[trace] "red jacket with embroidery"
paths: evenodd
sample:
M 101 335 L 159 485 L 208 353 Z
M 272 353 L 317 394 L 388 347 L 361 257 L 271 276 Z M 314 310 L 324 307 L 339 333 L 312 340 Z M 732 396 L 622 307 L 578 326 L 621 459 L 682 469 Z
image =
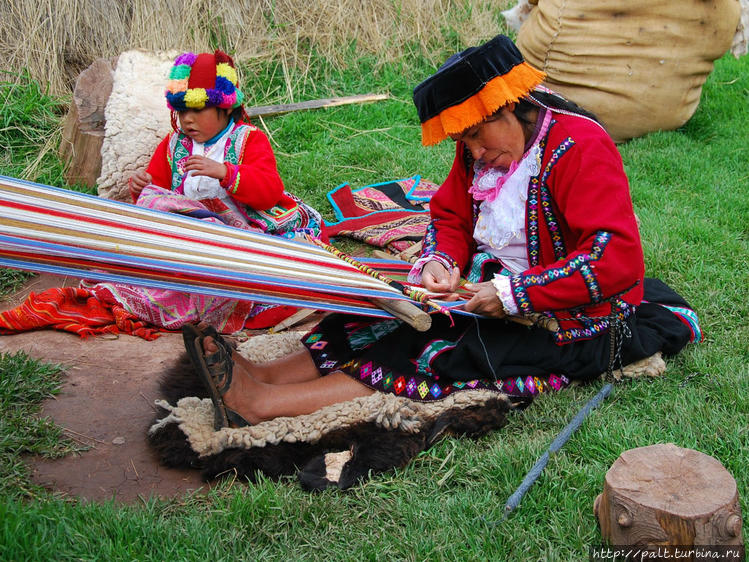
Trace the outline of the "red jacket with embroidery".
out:
M 629 316 L 641 301 L 643 294 L 644 258 L 627 180 L 619 153 L 610 137 L 595 123 L 584 118 L 555 113 L 553 122 L 542 144 L 543 152 L 541 173 L 530 181 L 526 209 L 526 228 L 529 269 L 510 277 L 514 300 L 522 313 L 540 312 L 557 319 L 560 326 L 555 338 L 560 343 L 593 337 L 608 328 L 608 318 L 612 313 L 621 318 Z M 464 145 L 458 141 L 453 166 L 446 180 L 430 201 L 432 221 L 425 240 L 425 255 L 435 253 L 449 260 L 465 271 L 476 248 L 473 232 L 478 207 L 468 192 L 474 174 L 464 158 Z
M 233 198 L 257 210 L 266 210 L 278 205 L 292 207 L 297 204 L 284 193 L 284 187 L 278 171 L 274 153 L 266 135 L 255 127 L 239 121 L 235 126 L 245 125 L 252 128 L 245 140 L 235 172 L 236 180 L 227 189 Z M 171 189 L 172 166 L 168 153 L 170 140 L 173 133 L 164 138 L 158 146 L 147 168 L 147 172 L 152 175 L 152 183 L 166 189 Z

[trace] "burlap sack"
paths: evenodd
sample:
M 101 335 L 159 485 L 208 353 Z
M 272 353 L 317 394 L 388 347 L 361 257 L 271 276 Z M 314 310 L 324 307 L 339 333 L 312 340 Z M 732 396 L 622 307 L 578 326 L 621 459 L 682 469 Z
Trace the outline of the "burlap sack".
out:
M 702 87 L 713 66 L 713 62 L 729 49 L 739 22 L 740 10 L 739 0 L 601 0 L 593 2 L 582 0 L 540 0 L 518 32 L 517 45 L 530 64 L 548 73 L 546 85 L 593 112 L 600 118 L 615 141 L 619 142 L 657 130 L 670 130 L 683 125 L 693 114 L 699 102 Z

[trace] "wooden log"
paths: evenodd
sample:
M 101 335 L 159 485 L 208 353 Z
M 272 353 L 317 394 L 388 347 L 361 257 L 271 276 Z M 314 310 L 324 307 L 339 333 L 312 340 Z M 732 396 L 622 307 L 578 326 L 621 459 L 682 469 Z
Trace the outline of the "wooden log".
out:
M 371 301 L 379 307 L 407 323 L 418 331 L 427 331 L 431 326 L 431 316 L 427 313 L 416 306 L 407 301 L 394 299 L 386 299 L 372 298 Z
M 64 122 L 59 153 L 65 167 L 65 179 L 68 184 L 80 184 L 90 187 L 94 187 L 101 171 L 101 150 L 105 133 L 105 108 L 112 90 L 114 73 L 117 57 L 98 59 L 80 74 L 76 81 L 71 106 Z
M 418 259 L 421 254 L 423 247 L 423 240 L 414 244 L 399 254 L 401 259 L 410 263 L 414 263 Z
M 377 249 L 376 249 L 372 251 L 373 255 L 373 256 L 382 259 L 390 259 L 388 260 L 400 259 L 397 255 L 389 253 L 389 252 Z
M 742 545 L 741 516 L 736 482 L 719 461 L 712 457 L 694 450 L 681 448 L 673 444 L 659 444 L 624 451 L 606 474 L 603 492 L 595 499 L 594 510 L 604 540 L 613 545 L 655 545 L 667 547 L 709 545 L 717 546 Z
M 295 111 L 313 109 L 325 108 L 357 103 L 362 103 L 385 100 L 390 98 L 388 94 L 364 94 L 359 95 L 311 100 L 296 103 L 264 106 L 257 106 L 245 108 L 248 116 L 271 116 Z

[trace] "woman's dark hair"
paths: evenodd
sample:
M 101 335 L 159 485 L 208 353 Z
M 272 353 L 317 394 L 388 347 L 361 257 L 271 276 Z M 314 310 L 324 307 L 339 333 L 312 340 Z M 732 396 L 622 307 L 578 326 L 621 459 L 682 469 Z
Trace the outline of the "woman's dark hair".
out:
M 553 110 L 555 109 L 580 115 L 591 119 L 600 123 L 595 114 L 579 106 L 573 102 L 557 94 L 539 91 L 532 91 L 527 96 L 542 105 Z M 517 103 L 514 113 L 521 122 L 526 123 L 530 121 L 527 116 L 533 109 L 537 109 L 538 105 L 522 97 Z
M 538 91 L 533 91 L 528 94 L 526 98 L 520 98 L 516 104 L 513 112 L 515 116 L 521 123 L 526 133 L 526 141 L 530 138 L 536 125 L 536 120 L 530 116 L 537 109 L 539 105 L 555 110 L 559 110 L 566 113 L 571 113 L 583 116 L 591 119 L 601 124 L 594 114 L 584 109 L 573 102 L 557 94 Z
M 249 121 L 249 118 L 245 110 L 244 105 L 240 105 L 242 106 L 237 107 L 232 110 L 230 114 L 230 118 L 236 122 L 243 121 Z

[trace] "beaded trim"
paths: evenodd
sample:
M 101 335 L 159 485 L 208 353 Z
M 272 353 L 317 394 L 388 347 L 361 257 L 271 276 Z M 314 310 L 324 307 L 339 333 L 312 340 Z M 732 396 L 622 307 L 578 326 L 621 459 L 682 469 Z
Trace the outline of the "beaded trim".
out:
M 355 378 L 365 385 L 375 390 L 426 402 L 440 400 L 455 392 L 472 389 L 481 389 L 502 392 L 514 397 L 533 397 L 539 394 L 560 390 L 569 385 L 570 380 L 563 375 L 552 374 L 544 377 L 525 376 L 495 380 L 485 379 L 476 379 L 469 381 L 446 380 L 436 375 L 424 374 L 403 375 L 380 364 L 376 361 L 365 361 L 358 359 L 340 363 L 325 350 L 327 344 L 320 333 L 310 333 L 301 340 L 310 352 L 322 375 L 335 371 L 342 371 Z M 430 361 L 449 347 L 445 346 L 431 357 Z
M 414 265 L 414 269 L 418 268 L 419 273 L 430 258 L 435 258 L 445 266 L 449 266 L 448 269 L 458 267 L 457 261 L 447 254 L 436 249 L 436 230 L 434 226 L 434 221 L 430 221 L 426 228 L 425 235 L 423 241 L 423 249 L 420 258 Z M 408 277 L 411 278 L 411 273 Z
M 569 137 L 554 149 L 553 153 L 543 171 L 541 178 L 534 176 L 529 184 L 527 205 L 528 213 L 527 235 L 529 263 L 532 267 L 540 264 L 539 214 L 539 201 L 541 206 L 545 221 L 551 234 L 556 259 L 561 259 L 566 255 L 566 251 L 560 228 L 557 220 L 553 213 L 551 205 L 551 197 L 546 183 L 553 167 L 562 155 L 574 145 L 574 140 Z M 540 141 L 540 148 L 545 151 L 546 137 Z M 556 121 L 553 120 L 549 129 L 555 125 Z
M 564 343 L 577 340 L 587 339 L 591 339 L 604 332 L 609 328 L 612 316 L 617 321 L 622 321 L 630 317 L 634 314 L 636 307 L 618 298 L 611 300 L 612 315 L 604 317 L 593 318 L 585 317 L 576 317 L 568 320 L 576 320 L 581 322 L 585 321 L 589 322 L 586 326 L 579 328 L 560 329 L 553 334 L 554 340 L 558 343 Z M 558 322 L 566 319 L 561 319 L 557 318 Z
M 422 256 L 424 256 L 435 253 L 436 243 L 436 229 L 433 223 L 435 221 L 430 221 L 426 228 L 425 235 L 423 241 L 423 247 Z
M 612 235 L 605 231 L 598 231 L 595 237 L 592 250 L 589 254 L 580 254 L 567 262 L 564 267 L 549 269 L 540 274 L 525 275 L 517 274 L 510 277 L 513 293 L 519 309 L 526 313 L 533 312 L 526 289 L 533 286 L 544 286 L 552 282 L 569 277 L 578 272 L 582 275 L 591 297 L 593 303 L 600 303 L 603 297 L 592 269 L 587 265 L 591 262 L 599 261 Z

